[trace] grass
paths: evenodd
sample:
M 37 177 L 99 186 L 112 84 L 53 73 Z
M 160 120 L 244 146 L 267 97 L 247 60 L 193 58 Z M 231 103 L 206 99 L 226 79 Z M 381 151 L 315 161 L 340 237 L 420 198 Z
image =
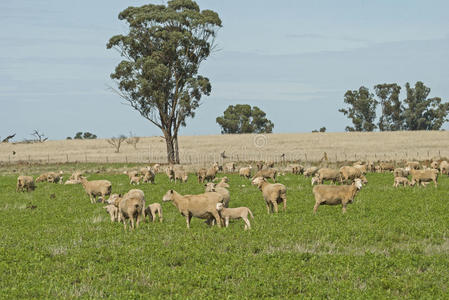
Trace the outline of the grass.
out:
M 171 203 L 161 203 L 162 195 L 171 187 L 181 193 L 200 193 L 204 188 L 191 175 L 187 184 L 170 184 L 165 175 L 157 174 L 156 185 L 147 184 L 138 186 L 145 192 L 148 203 L 159 202 L 163 205 L 164 223 L 144 223 L 138 230 L 125 232 L 122 225 L 110 221 L 101 204 L 90 204 L 88 197 L 79 185 L 69 186 L 40 183 L 33 193 L 15 193 L 16 175 L 0 176 L 0 219 L 2 230 L 0 234 L 0 298 L 7 299 L 20 298 L 146 298 L 210 299 L 223 298 L 235 299 L 248 298 L 346 298 L 350 299 L 373 298 L 448 298 L 447 278 L 449 278 L 449 178 L 440 178 L 438 188 L 392 188 L 393 179 L 391 174 L 368 174 L 369 184 L 363 188 L 345 215 L 341 213 L 341 206 L 320 206 L 317 215 L 311 214 L 314 202 L 309 179 L 294 174 L 279 178 L 288 187 L 287 213 L 268 215 L 260 192 L 246 180 L 230 174 L 231 207 L 249 206 L 256 217 L 251 220 L 252 230 L 244 232 L 242 220 L 232 221 L 229 228 L 210 228 L 199 219 L 193 219 L 190 230 L 186 229 L 185 220 Z M 113 192 L 127 192 L 130 188 L 126 175 L 108 174 L 92 174 L 89 179 L 109 179 L 113 185 Z

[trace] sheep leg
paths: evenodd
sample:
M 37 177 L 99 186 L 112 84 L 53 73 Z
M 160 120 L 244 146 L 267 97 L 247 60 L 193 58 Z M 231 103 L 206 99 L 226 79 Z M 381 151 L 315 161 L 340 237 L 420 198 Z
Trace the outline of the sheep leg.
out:
M 185 216 L 187 228 L 190 229 L 190 222 L 191 218 L 190 214 L 189 214 Z
M 269 215 L 270 213 L 270 206 L 268 202 L 266 202 L 267 212 Z
M 313 209 L 313 212 L 315 215 L 320 204 L 319 202 L 316 202 Z
M 220 228 L 222 227 L 221 223 L 221 219 L 218 213 L 218 211 L 217 213 L 216 211 L 212 213 L 214 218 L 215 218 L 216 221 L 219 228 Z
M 274 208 L 274 212 L 277 213 L 278 213 L 278 208 L 277 201 L 273 202 L 272 203 L 272 204 Z
M 158 210 L 159 220 L 162 224 L 163 221 L 163 218 L 162 211 L 160 210 Z
M 155 222 L 155 218 L 156 216 L 154 211 L 152 209 L 151 212 L 152 222 Z
M 251 229 L 251 226 L 249 220 L 247 218 L 243 218 L 243 219 L 245 223 L 245 230 L 250 229 Z
M 226 217 L 225 220 L 225 227 L 227 228 L 229 225 L 229 217 Z
M 342 213 L 346 213 L 346 209 L 347 203 L 343 203 L 342 206 Z

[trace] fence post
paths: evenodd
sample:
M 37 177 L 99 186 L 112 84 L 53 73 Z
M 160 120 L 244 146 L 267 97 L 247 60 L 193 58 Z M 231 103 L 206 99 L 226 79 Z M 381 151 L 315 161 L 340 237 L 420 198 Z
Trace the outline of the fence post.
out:
M 87 163 L 87 154 L 85 154 L 85 163 Z
M 67 153 L 66 155 L 66 162 L 68 163 L 69 162 L 68 155 Z
M 106 162 L 109 163 L 108 158 L 108 156 L 106 156 Z

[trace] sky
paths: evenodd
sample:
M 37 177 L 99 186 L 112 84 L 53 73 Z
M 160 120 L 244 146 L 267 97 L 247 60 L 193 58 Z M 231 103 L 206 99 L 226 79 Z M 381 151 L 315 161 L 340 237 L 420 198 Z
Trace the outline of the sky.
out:
M 330 0 L 316 1 L 282 0 L 275 1 L 255 0 L 199 0 L 200 9 L 212 9 L 218 13 L 223 23 L 216 40 L 217 49 L 201 66 L 200 73 L 211 80 L 212 94 L 204 99 L 194 118 L 187 121 L 187 127 L 180 130 L 181 135 L 220 134 L 220 129 L 215 120 L 229 105 L 244 104 L 256 105 L 266 112 L 267 116 L 275 125 L 273 133 L 310 132 L 323 126 L 332 132 L 341 132 L 351 122 L 337 110 L 344 107 L 343 96 L 346 91 L 358 89 L 362 85 L 372 89 L 377 83 L 394 82 L 404 87 L 406 82 L 423 81 L 431 90 L 430 97 L 439 97 L 449 102 L 449 1 L 381 0 Z M 121 59 L 117 51 L 105 49 L 109 37 L 127 32 L 126 24 L 118 19 L 119 12 L 130 6 L 138 6 L 149 3 L 164 4 L 163 0 L 147 1 L 105 0 L 88 1 L 32 0 L 1 0 L 0 6 L 0 138 L 17 132 L 16 140 L 30 139 L 32 131 L 37 130 L 52 140 L 63 139 L 80 131 L 89 131 L 103 138 L 133 133 L 138 136 L 161 136 L 160 130 L 142 117 L 107 88 L 116 86 L 109 76 Z M 449 129 L 447 122 L 443 128 Z

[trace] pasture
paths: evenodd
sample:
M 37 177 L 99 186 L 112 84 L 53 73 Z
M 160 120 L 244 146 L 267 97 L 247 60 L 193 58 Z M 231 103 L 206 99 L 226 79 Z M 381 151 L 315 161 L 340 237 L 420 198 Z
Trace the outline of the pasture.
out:
M 278 179 L 287 186 L 287 211 L 268 215 L 260 190 L 234 174 L 226 174 L 230 179 L 231 207 L 248 206 L 256 218 L 251 220 L 252 230 L 243 232 L 243 220 L 232 221 L 229 228 L 208 227 L 202 220 L 193 218 L 190 231 L 185 227 L 185 220 L 171 202 L 162 203 L 162 195 L 171 188 L 183 194 L 202 193 L 204 188 L 191 173 L 187 184 L 171 184 L 164 174 L 157 174 L 155 185 L 145 184 L 137 186 L 145 192 L 147 203 L 159 202 L 163 205 L 164 223 L 143 223 L 137 230 L 125 232 L 121 224 L 111 222 L 101 203 L 91 204 L 81 185 L 59 185 L 39 182 L 34 193 L 15 193 L 16 175 L 9 174 L 0 176 L 0 298 L 99 298 L 106 297 L 126 299 L 132 298 L 231 299 L 268 297 L 273 298 L 303 297 L 308 298 L 429 298 L 449 298 L 447 283 L 449 275 L 449 178 L 440 176 L 438 188 L 393 188 L 393 174 L 367 174 L 369 182 L 359 193 L 344 215 L 340 206 L 320 206 L 316 215 L 311 214 L 314 203 L 310 178 L 289 174 Z M 132 188 L 125 174 L 89 174 L 88 179 L 106 179 L 111 180 L 113 193 L 123 193 Z

